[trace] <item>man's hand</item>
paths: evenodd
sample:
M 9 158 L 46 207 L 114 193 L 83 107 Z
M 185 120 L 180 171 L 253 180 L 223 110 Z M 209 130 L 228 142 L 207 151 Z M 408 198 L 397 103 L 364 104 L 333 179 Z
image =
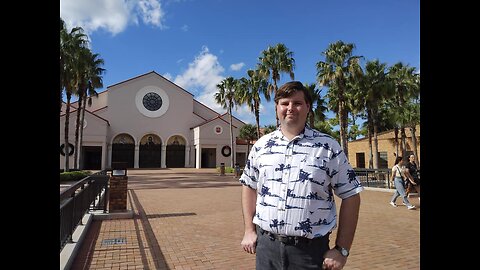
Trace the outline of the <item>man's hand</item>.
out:
M 324 254 L 324 261 L 322 267 L 322 269 L 333 270 L 339 270 L 343 269 L 344 265 L 346 264 L 347 258 L 341 255 L 340 253 L 337 249 L 333 248 L 329 250 Z
M 245 251 L 251 254 L 255 254 L 256 253 L 256 249 L 257 235 L 255 231 L 247 231 L 249 232 L 245 232 L 243 239 L 241 243 L 242 246 L 244 250 Z

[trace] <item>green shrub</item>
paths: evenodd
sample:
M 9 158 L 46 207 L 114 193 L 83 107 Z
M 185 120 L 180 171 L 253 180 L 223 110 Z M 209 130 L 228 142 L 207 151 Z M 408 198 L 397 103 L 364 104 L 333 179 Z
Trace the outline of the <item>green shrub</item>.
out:
M 234 173 L 234 168 L 230 167 L 225 167 L 225 173 Z M 219 174 L 220 172 L 220 167 L 217 167 L 216 170 Z
M 90 171 L 73 171 L 71 172 L 64 172 L 60 173 L 60 182 L 73 181 L 78 181 L 92 174 L 92 172 Z

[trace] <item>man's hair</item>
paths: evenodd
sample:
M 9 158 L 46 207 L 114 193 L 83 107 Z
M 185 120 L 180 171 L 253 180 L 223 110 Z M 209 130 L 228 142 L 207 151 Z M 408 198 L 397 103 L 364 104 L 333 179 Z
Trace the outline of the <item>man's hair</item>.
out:
M 295 93 L 300 91 L 304 93 L 304 97 L 307 104 L 308 103 L 311 107 L 312 103 L 312 98 L 310 94 L 302 83 L 298 81 L 290 81 L 292 82 L 288 82 L 283 85 L 278 89 L 274 99 L 275 103 L 278 104 L 278 100 L 282 98 L 287 98 L 291 96 Z

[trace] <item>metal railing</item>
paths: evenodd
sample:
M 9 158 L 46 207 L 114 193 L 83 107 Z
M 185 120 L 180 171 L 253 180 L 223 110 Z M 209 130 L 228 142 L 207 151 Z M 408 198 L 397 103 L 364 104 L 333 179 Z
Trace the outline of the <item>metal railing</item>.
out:
M 390 183 L 389 178 L 390 180 L 391 169 L 373 169 L 355 168 L 354 170 L 359 180 L 364 187 L 387 188 L 389 189 L 394 188 Z
M 86 177 L 78 181 L 60 193 L 60 252 L 67 243 L 72 241 L 72 236 L 77 226 L 82 224 L 82 218 L 89 210 L 100 210 L 107 211 L 108 193 L 108 183 L 109 177 L 106 170 L 101 171 Z

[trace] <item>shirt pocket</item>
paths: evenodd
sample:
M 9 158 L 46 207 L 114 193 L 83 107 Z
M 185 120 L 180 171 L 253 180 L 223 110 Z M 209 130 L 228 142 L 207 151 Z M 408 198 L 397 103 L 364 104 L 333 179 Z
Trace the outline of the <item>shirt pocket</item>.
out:
M 326 160 L 320 157 L 319 158 L 310 156 L 306 158 L 304 163 L 302 163 L 300 167 L 299 178 L 300 181 L 308 182 L 309 186 L 312 191 L 326 190 L 325 188 L 326 183 L 328 186 L 327 175 L 328 168 L 326 165 Z

